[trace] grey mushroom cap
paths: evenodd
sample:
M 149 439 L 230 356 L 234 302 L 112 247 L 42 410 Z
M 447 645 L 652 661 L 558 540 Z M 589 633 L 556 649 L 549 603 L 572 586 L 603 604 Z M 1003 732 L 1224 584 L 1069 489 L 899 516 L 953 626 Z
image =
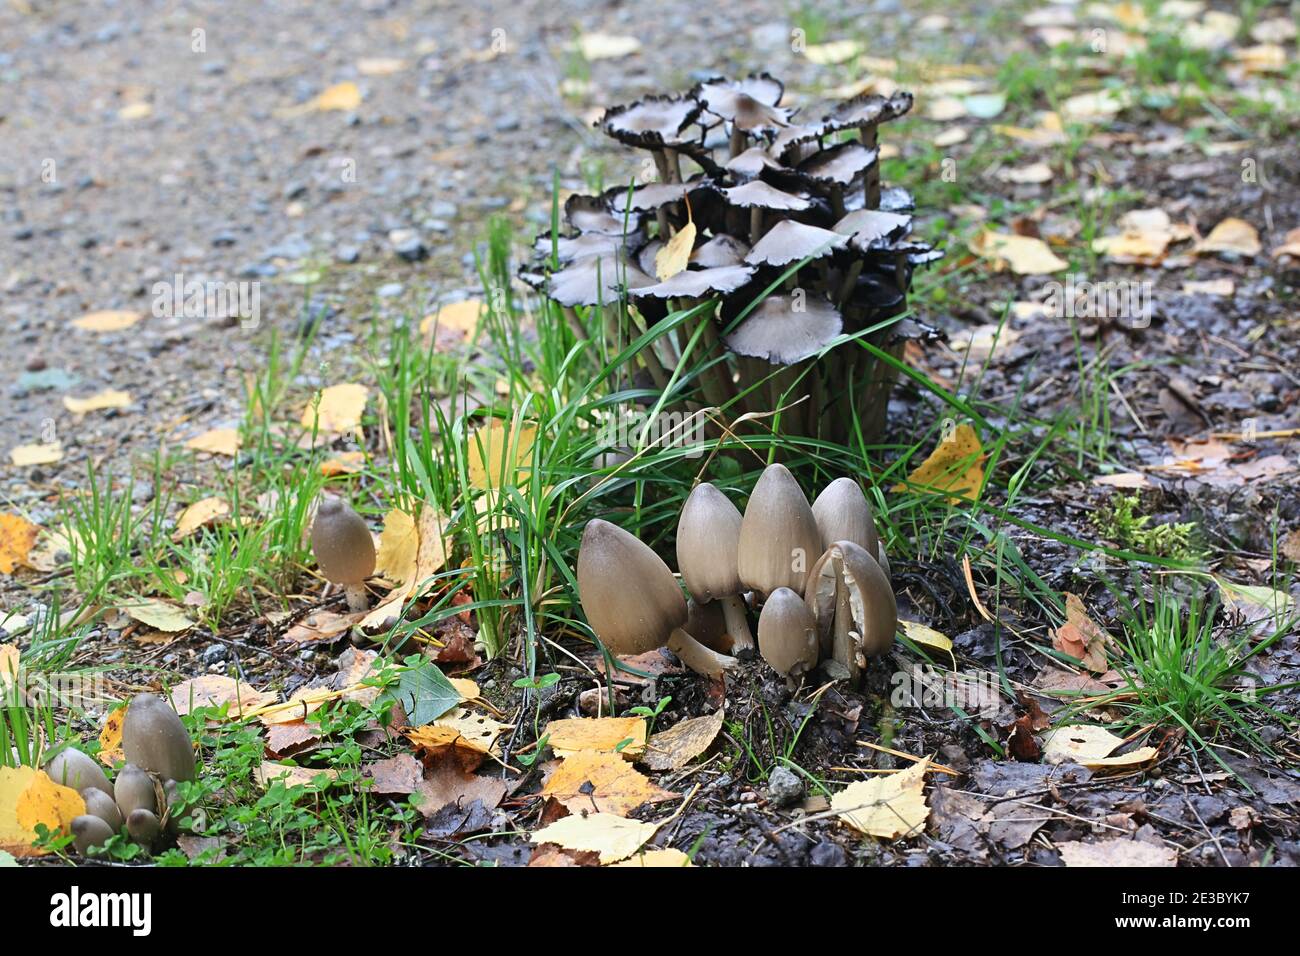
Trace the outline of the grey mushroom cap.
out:
M 727 266 L 743 265 L 744 259 L 750 248 L 747 244 L 725 233 L 722 233 L 710 239 L 695 249 L 690 258 L 691 263 L 701 269 L 709 269 Z
M 137 809 L 128 816 L 125 822 L 128 833 L 135 842 L 145 847 L 150 847 L 158 840 L 162 829 L 160 821 L 156 814 L 146 809 Z
M 909 92 L 899 91 L 887 97 L 873 93 L 862 94 L 841 102 L 823 117 L 823 124 L 828 131 L 832 131 L 876 125 L 899 117 L 910 111 L 915 97 Z
M 812 504 L 812 510 L 820 532 L 823 549 L 828 549 L 837 541 L 845 540 L 853 542 L 871 554 L 877 554 L 879 539 L 871 508 L 858 483 L 847 477 L 842 477 L 835 480 L 823 490 Z
M 818 661 L 820 649 L 815 620 L 801 596 L 789 588 L 781 587 L 770 593 L 759 616 L 758 629 L 758 645 L 762 657 L 782 676 L 797 677 L 813 669 Z
M 862 209 L 849 213 L 832 226 L 835 232 L 848 237 L 854 249 L 865 252 L 879 245 L 892 242 L 907 234 L 910 229 L 912 220 L 910 216 L 876 210 Z
M 105 821 L 114 832 L 122 827 L 124 820 L 123 816 L 118 806 L 108 794 L 95 788 L 87 788 L 82 794 L 87 813 L 96 816 Z
M 877 161 L 878 149 L 866 147 L 856 142 L 845 142 L 818 152 L 799 165 L 797 171 L 800 175 L 820 184 L 840 186 L 847 186 L 861 173 Z
M 634 234 L 640 231 L 642 224 L 642 219 L 639 213 L 617 214 L 611 211 L 605 196 L 573 194 L 565 202 L 565 219 L 569 226 L 580 233 L 598 233 L 620 237 Z
M 137 809 L 157 810 L 157 796 L 153 779 L 149 774 L 134 765 L 128 764 L 118 774 L 115 784 L 116 803 L 122 816 L 127 817 Z
M 796 211 L 806 210 L 812 205 L 809 200 L 798 195 L 782 191 L 760 180 L 754 180 L 738 186 L 725 188 L 721 191 L 729 205 L 741 208 L 760 208 L 777 210 Z
M 683 506 L 678 522 L 676 548 L 678 567 L 689 592 L 697 602 L 707 603 L 717 598 L 738 595 L 743 589 L 739 575 L 737 562 L 742 516 L 730 499 L 709 482 L 703 482 L 694 489 Z
M 642 147 L 670 146 L 681 142 L 681 132 L 698 118 L 702 108 L 701 102 L 691 97 L 661 96 L 649 96 L 632 103 L 608 108 L 595 125 L 608 135 L 630 145 Z
M 568 263 L 590 256 L 611 256 L 636 246 L 638 237 L 625 237 L 593 232 L 580 234 L 575 237 L 557 237 L 553 240 L 549 233 L 539 236 L 535 242 L 534 249 L 548 259 L 553 251 L 559 263 Z
M 736 354 L 763 359 L 772 364 L 789 365 L 815 356 L 829 345 L 842 332 L 843 322 L 840 312 L 825 298 L 810 298 L 805 301 L 802 311 L 795 310 L 792 298 L 781 295 L 771 295 L 757 306 L 725 339 L 727 347 Z
M 122 742 L 125 759 L 142 770 L 156 774 L 164 779 L 187 781 L 195 779 L 195 758 L 191 740 L 177 713 L 170 705 L 154 695 L 146 693 L 135 696 L 129 704 L 123 724 Z
M 55 783 L 67 786 L 80 792 L 90 788 L 102 791 L 111 797 L 113 793 L 113 787 L 99 763 L 78 749 L 71 747 L 66 747 L 45 762 L 44 768 L 47 774 Z
M 579 551 L 577 574 L 580 601 L 591 628 L 613 654 L 636 655 L 664 645 L 672 632 L 687 620 L 686 601 L 672 573 L 654 551 L 630 533 L 602 519 L 593 519 L 586 525 Z
M 761 146 L 753 146 L 743 151 L 726 163 L 724 168 L 736 176 L 746 179 L 756 179 L 764 170 L 784 170 L 782 164 L 772 157 L 766 149 Z
M 743 515 L 738 546 L 738 571 L 742 583 L 764 597 L 782 586 L 803 594 L 808 570 L 821 551 L 819 533 L 808 501 L 790 471 L 779 463 L 770 465 L 763 471 L 750 497 Z
M 731 293 L 745 285 L 753 277 L 754 269 L 743 265 L 732 265 L 698 270 L 686 269 L 661 282 L 632 290 L 631 295 L 637 298 L 702 298 L 718 294 Z
M 322 498 L 318 506 L 311 533 L 313 552 L 322 575 L 333 584 L 348 585 L 362 584 L 374 571 L 376 555 L 373 539 L 365 521 L 343 499 L 330 495 Z
M 885 652 L 893 643 L 898 624 L 896 599 L 888 578 L 874 556 L 853 542 L 837 541 L 818 559 L 810 574 L 804 599 L 817 622 L 820 633 L 824 636 L 830 631 L 837 608 L 836 589 L 847 588 L 851 620 L 845 625 L 860 636 L 858 646 L 865 658 L 875 657 Z
M 760 135 L 773 135 L 789 124 L 791 111 L 769 105 L 743 93 L 738 93 L 728 105 L 728 111 L 720 114 L 737 128 L 745 132 Z
M 550 297 L 564 306 L 591 306 L 617 303 L 626 291 L 652 285 L 655 280 L 635 266 L 629 264 L 620 257 L 610 256 L 591 256 L 576 261 L 565 269 L 550 275 Z
M 70 828 L 74 837 L 74 844 L 78 852 L 83 855 L 88 855 L 89 849 L 105 846 L 114 834 L 113 829 L 101 818 L 92 814 L 86 814 L 75 817 L 71 822 Z
M 660 207 L 680 200 L 700 183 L 665 183 L 651 182 L 631 188 L 615 188 L 608 190 L 605 194 L 609 208 L 616 217 L 621 217 L 629 210 L 633 213 L 652 211 Z
M 848 238 L 836 232 L 790 220 L 783 220 L 771 228 L 752 248 L 745 260 L 750 265 L 780 266 L 810 258 L 815 259 L 826 256 L 848 244 Z

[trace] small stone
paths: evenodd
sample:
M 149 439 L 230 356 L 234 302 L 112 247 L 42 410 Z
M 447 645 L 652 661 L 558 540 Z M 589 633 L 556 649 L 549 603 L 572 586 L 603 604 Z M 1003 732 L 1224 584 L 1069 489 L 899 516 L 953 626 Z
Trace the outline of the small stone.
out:
M 295 181 L 286 185 L 283 191 L 283 198 L 286 200 L 293 200 L 298 199 L 306 195 L 308 186 L 304 183 Z
M 401 295 L 404 290 L 403 284 L 395 282 L 385 284 L 379 287 L 376 291 L 376 295 L 381 298 L 393 298 Z
M 357 246 L 348 244 L 337 246 L 335 253 L 336 260 L 342 263 L 351 264 L 358 262 L 360 258 L 360 251 Z
M 218 664 L 226 660 L 228 653 L 227 647 L 221 644 L 212 644 L 205 648 L 200 655 L 200 663 L 206 666 Z
M 397 229 L 389 233 L 389 242 L 399 257 L 408 262 L 413 262 L 425 259 L 428 254 L 428 250 L 418 233 L 412 229 Z
M 777 807 L 785 807 L 790 806 L 802 800 L 805 790 L 803 781 L 792 771 L 784 767 L 778 767 L 770 774 L 767 785 L 767 794 L 769 802 Z
M 842 867 L 847 865 L 847 855 L 842 847 L 830 841 L 823 841 L 812 848 L 809 854 L 809 861 L 813 866 L 824 867 Z

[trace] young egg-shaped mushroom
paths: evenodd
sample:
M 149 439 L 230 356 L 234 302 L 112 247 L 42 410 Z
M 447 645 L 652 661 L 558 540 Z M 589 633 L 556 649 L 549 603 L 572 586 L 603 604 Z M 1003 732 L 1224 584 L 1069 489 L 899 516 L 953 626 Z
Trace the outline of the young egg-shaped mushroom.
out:
M 74 844 L 78 852 L 84 855 L 88 855 L 90 849 L 103 846 L 111 839 L 115 831 L 101 818 L 92 814 L 86 814 L 75 817 L 71 822 L 70 826 L 74 839 Z
M 789 588 L 781 587 L 770 594 L 759 617 L 758 638 L 761 655 L 774 669 L 793 684 L 816 666 L 819 658 L 819 642 L 815 621 L 803 598 Z
M 765 598 L 779 587 L 786 587 L 803 594 L 809 567 L 822 551 L 816 522 L 806 497 L 791 473 L 782 464 L 771 464 L 763 471 L 749 499 L 742 519 L 738 547 L 738 573 L 743 584 Z
M 133 764 L 127 764 L 119 772 L 115 781 L 115 791 L 116 803 L 124 819 L 137 809 L 157 810 L 157 797 L 153 777 Z
M 122 742 L 124 755 L 128 763 L 164 779 L 191 780 L 195 778 L 195 762 L 192 742 L 176 711 L 160 698 L 152 694 L 144 693 L 133 698 L 128 707 L 123 723 Z
M 829 656 L 846 668 L 851 682 L 856 683 L 868 659 L 884 653 L 893 642 L 897 628 L 897 605 L 891 586 L 875 557 L 852 541 L 838 541 L 828 548 L 810 572 L 804 599 L 817 624 L 824 656 Z
M 374 572 L 376 555 L 373 539 L 365 521 L 343 499 L 333 496 L 324 496 L 319 504 L 312 528 L 312 548 L 320 571 L 329 582 L 344 586 L 349 609 L 354 612 L 367 610 L 368 602 L 364 582 Z
M 709 482 L 703 482 L 694 489 L 683 506 L 677 528 L 676 550 L 679 569 L 688 590 L 696 601 L 704 605 L 715 600 L 720 601 L 735 652 L 756 646 L 746 618 L 746 607 L 740 595 L 745 591 L 738 573 L 738 551 L 742 516 L 730 499 Z
M 630 533 L 606 521 L 596 518 L 587 523 L 580 546 L 577 574 L 580 601 L 592 630 L 613 654 L 634 655 L 666 645 L 688 668 L 713 677 L 737 665 L 735 659 L 720 655 L 701 644 L 683 629 L 688 615 L 684 597 L 672 573 L 654 551 Z
M 838 541 L 846 540 L 857 544 L 871 554 L 877 554 L 879 539 L 872 512 L 864 494 L 858 484 L 850 478 L 840 477 L 825 488 L 812 504 L 812 510 L 821 535 L 821 543 L 823 551 Z
M 113 788 L 102 768 L 97 762 L 83 752 L 73 747 L 66 747 L 45 762 L 44 767 L 46 773 L 54 782 L 71 788 L 80 792 L 89 789 L 98 789 L 112 797 Z
M 146 809 L 137 809 L 126 818 L 126 829 L 133 840 L 138 844 L 147 848 L 153 847 L 161 833 L 161 824 L 156 814 Z
M 108 794 L 95 788 L 88 788 L 81 793 L 88 813 L 98 817 L 106 822 L 115 832 L 123 826 L 124 818 L 118 806 Z

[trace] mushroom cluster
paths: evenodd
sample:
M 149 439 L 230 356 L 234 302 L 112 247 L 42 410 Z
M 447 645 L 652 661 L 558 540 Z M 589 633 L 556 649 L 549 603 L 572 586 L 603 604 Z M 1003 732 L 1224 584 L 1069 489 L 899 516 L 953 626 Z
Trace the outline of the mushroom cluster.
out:
M 856 685 L 869 659 L 885 652 L 892 644 L 898 624 L 887 559 L 866 497 L 853 479 L 837 478 L 810 504 L 792 473 L 781 464 L 772 464 L 763 471 L 742 514 L 723 493 L 707 481 L 696 486 L 683 506 L 677 528 L 677 560 L 690 600 L 686 600 L 671 570 L 651 548 L 626 531 L 606 521 L 594 518 L 584 529 L 576 574 L 580 600 L 591 628 L 613 654 L 636 655 L 665 645 L 694 671 L 715 677 L 738 665 L 735 654 L 756 646 L 749 622 L 751 605 L 758 610 L 757 647 L 762 657 L 794 687 L 823 661 L 837 661 L 836 674 Z
M 909 238 L 913 200 L 907 190 L 880 186 L 877 126 L 909 112 L 911 93 L 866 94 L 841 102 L 815 120 L 781 104 L 785 86 L 763 72 L 738 81 L 719 78 L 699 83 L 683 96 L 654 96 L 607 110 L 596 125 L 613 139 L 651 153 L 659 179 L 594 195 L 571 195 L 563 205 L 567 234 L 544 233 L 535 241 L 536 261 L 525 268 L 525 278 L 566 309 L 624 304 L 643 330 L 676 308 L 720 300 L 699 314 L 701 353 L 700 391 L 710 403 L 756 412 L 784 406 L 783 429 L 839 441 L 860 428 L 867 436 L 880 432 L 895 371 L 861 346 L 840 337 L 860 333 L 881 350 L 898 356 L 913 322 L 888 321 L 904 312 L 913 269 L 943 256 L 931 246 Z M 638 353 L 637 360 L 657 387 L 663 390 L 688 338 L 663 338 Z
M 151 851 L 165 832 L 175 832 L 177 821 L 173 811 L 177 801 L 177 782 L 194 780 L 196 771 L 192 742 L 174 708 L 153 694 L 141 694 L 131 700 L 123 722 L 122 745 L 126 762 L 112 783 L 97 762 L 80 750 L 70 747 L 62 749 L 46 762 L 44 769 L 53 781 L 79 791 L 88 812 L 71 820 L 75 848 L 84 855 L 93 847 L 101 847 L 124 827 L 132 841 Z

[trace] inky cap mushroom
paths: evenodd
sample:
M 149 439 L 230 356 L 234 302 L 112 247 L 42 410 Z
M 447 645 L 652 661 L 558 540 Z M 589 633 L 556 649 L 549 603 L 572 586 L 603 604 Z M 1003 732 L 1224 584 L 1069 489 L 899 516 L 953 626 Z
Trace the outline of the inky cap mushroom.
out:
M 365 522 L 344 499 L 331 495 L 323 497 L 318 506 L 312 529 L 312 548 L 321 572 L 329 582 L 344 586 L 349 609 L 354 612 L 366 610 L 368 603 L 364 582 L 374 572 L 376 555 L 373 539 Z
M 145 809 L 137 809 L 126 818 L 126 827 L 129 834 L 136 843 L 147 848 L 153 847 L 161 833 L 161 825 L 158 816 L 154 813 Z
M 664 281 L 632 290 L 631 295 L 637 298 L 702 298 L 714 295 L 731 293 L 745 285 L 753 275 L 754 269 L 743 265 L 729 265 L 714 268 L 682 270 Z
M 729 235 L 722 233 L 710 239 L 695 249 L 690 258 L 691 264 L 701 269 L 709 269 L 721 267 L 742 265 L 745 257 L 750 248 L 747 244 Z
M 823 549 L 828 549 L 837 541 L 845 540 L 853 542 L 871 554 L 877 554 L 879 540 L 871 509 L 858 483 L 847 477 L 840 477 L 827 486 L 812 504 L 812 510 L 820 532 Z
M 90 849 L 105 846 L 114 834 L 114 830 L 101 818 L 92 814 L 78 816 L 71 821 L 70 827 L 74 837 L 74 844 L 78 852 L 84 855 L 88 855 Z
M 137 809 L 147 809 L 153 811 L 157 810 L 157 797 L 154 782 L 150 775 L 133 764 L 126 764 L 118 774 L 115 783 L 116 803 L 124 819 Z
M 713 677 L 736 664 L 735 660 L 718 654 L 693 639 L 682 627 L 687 618 L 686 602 L 672 573 L 654 551 L 631 534 L 605 520 L 593 519 L 585 528 L 579 554 L 577 573 L 580 601 L 592 629 L 613 654 L 634 655 L 667 645 L 688 667 Z
M 807 298 L 802 310 L 796 310 L 792 298 L 781 295 L 771 295 L 762 301 L 725 339 L 727 347 L 736 354 L 763 359 L 771 364 L 790 365 L 816 355 L 841 333 L 843 326 L 841 315 L 830 302 L 823 298 Z
M 100 765 L 86 754 L 73 747 L 65 747 L 45 763 L 44 768 L 47 774 L 54 782 L 71 788 L 80 792 L 90 788 L 100 790 L 112 797 L 113 787 Z
M 892 644 L 897 628 L 897 606 L 890 583 L 874 556 L 852 542 L 840 541 L 833 544 L 819 559 L 809 576 L 805 600 L 817 623 L 823 651 L 846 668 L 851 682 L 856 683 L 869 658 L 882 654 Z
M 189 781 L 195 779 L 195 764 L 193 747 L 189 736 L 175 709 L 154 694 L 145 693 L 136 696 L 129 704 L 123 724 L 122 741 L 124 756 L 128 762 L 165 780 Z
M 738 548 L 738 572 L 743 584 L 763 596 L 769 595 L 779 587 L 787 587 L 802 594 L 809 567 L 820 551 L 820 536 L 808 501 L 793 476 L 786 467 L 778 463 L 770 465 L 763 471 L 750 497 L 742 519 Z
M 762 657 L 779 673 L 793 683 L 817 665 L 819 654 L 819 641 L 814 618 L 801 597 L 791 589 L 783 587 L 775 590 L 770 594 L 760 614 L 758 626 L 758 642 Z
M 696 601 L 705 604 L 716 599 L 721 603 L 735 651 L 753 649 L 754 640 L 746 619 L 746 609 L 741 594 L 744 589 L 738 573 L 738 549 L 742 516 L 731 500 L 710 483 L 704 482 L 696 487 L 686 501 L 679 517 L 676 547 L 678 566 L 688 590 Z
M 100 818 L 115 832 L 121 828 L 124 821 L 122 813 L 112 797 L 97 788 L 87 788 L 82 794 L 86 807 L 87 813 Z
M 847 237 L 836 232 L 789 220 L 783 220 L 771 228 L 753 247 L 744 260 L 751 265 L 780 266 L 810 258 L 816 259 L 830 254 L 848 243 Z
M 549 294 L 556 302 L 566 306 L 591 306 L 616 303 L 622 298 L 625 289 L 635 289 L 654 284 L 655 280 L 635 266 L 629 264 L 620 256 L 587 256 L 550 276 Z

